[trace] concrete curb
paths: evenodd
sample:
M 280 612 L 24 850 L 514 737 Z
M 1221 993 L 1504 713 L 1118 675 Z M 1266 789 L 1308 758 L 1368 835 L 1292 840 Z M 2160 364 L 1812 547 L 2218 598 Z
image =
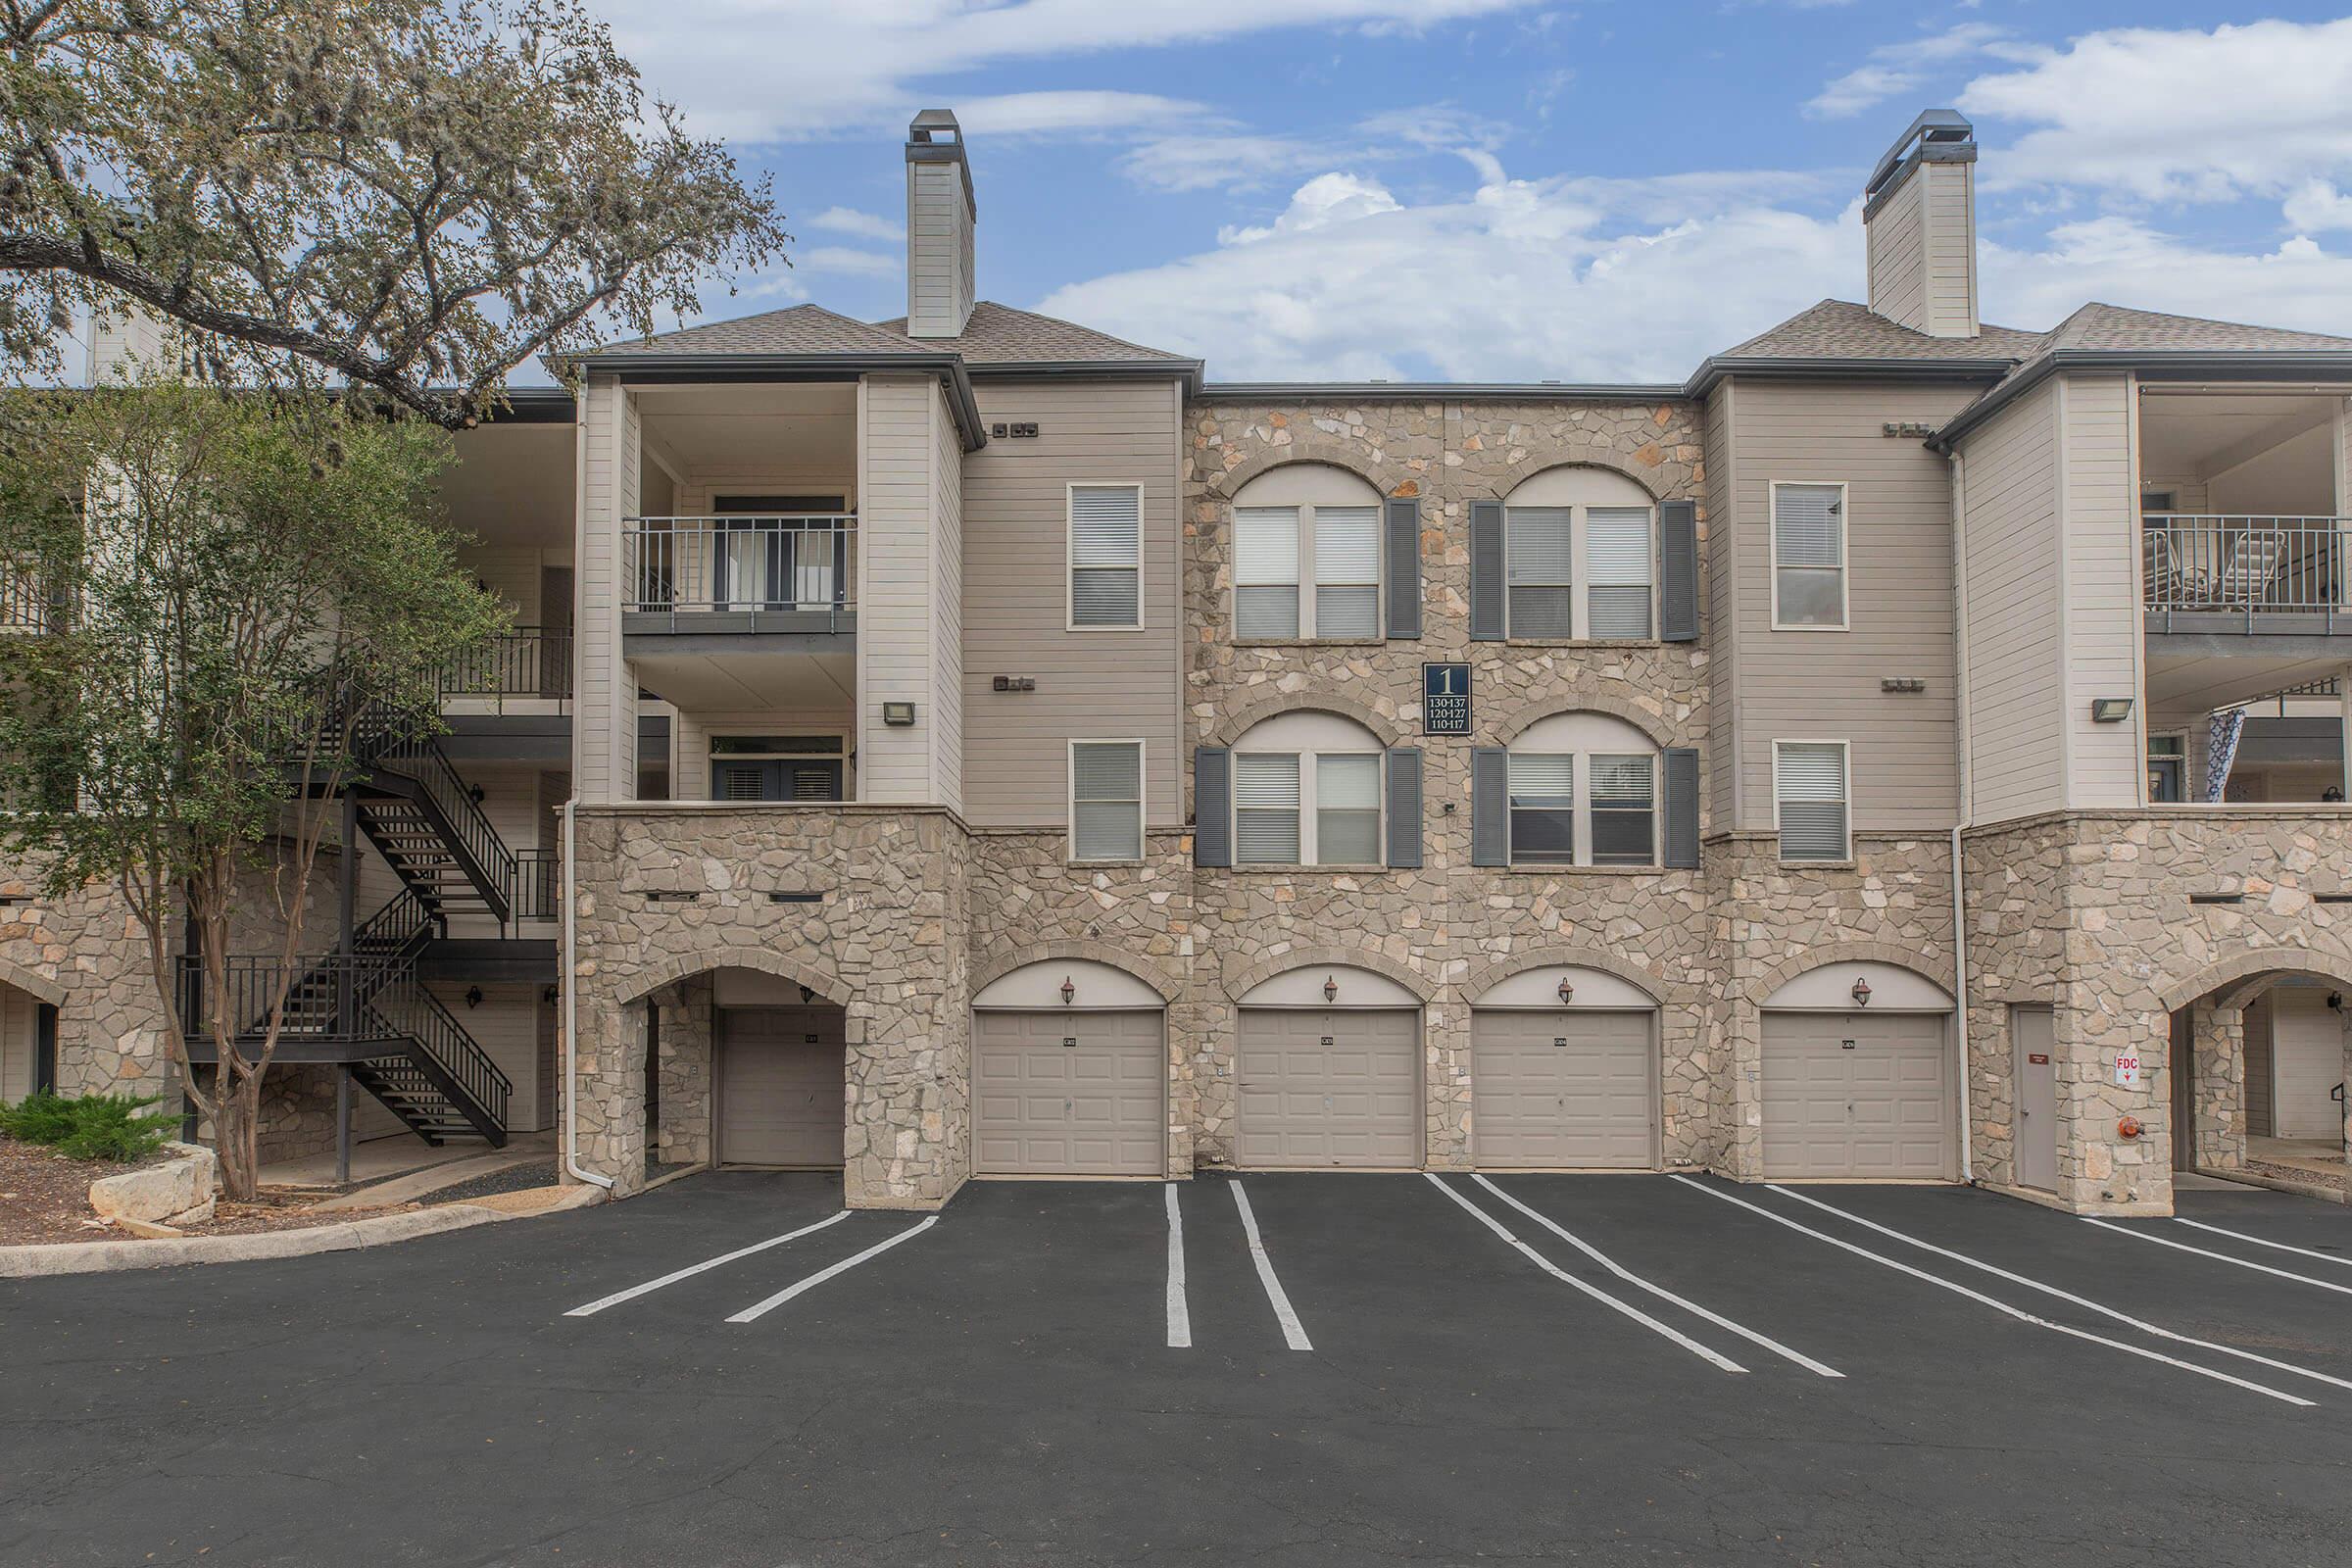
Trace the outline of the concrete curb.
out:
M 586 1186 L 577 1201 L 569 1196 L 532 1213 L 516 1213 L 462 1202 L 411 1212 L 271 1233 L 165 1240 L 33 1245 L 0 1249 L 0 1280 L 296 1257 L 387 1245 L 438 1234 L 584 1207 L 604 1196 L 601 1190 Z

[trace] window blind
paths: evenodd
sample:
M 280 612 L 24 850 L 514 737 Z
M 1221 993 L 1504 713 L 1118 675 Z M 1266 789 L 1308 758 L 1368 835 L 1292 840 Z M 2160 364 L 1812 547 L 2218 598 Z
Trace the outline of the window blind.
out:
M 1842 491 L 1836 485 L 1781 485 L 1774 488 L 1775 620 L 1784 625 L 1839 627 L 1845 620 Z
M 1133 742 L 1079 742 L 1071 747 L 1073 856 L 1079 859 L 1134 859 L 1142 857 L 1141 745 Z
M 1378 863 L 1382 858 L 1380 840 L 1380 758 L 1376 755 L 1340 755 L 1318 756 L 1315 760 L 1317 836 L 1316 858 L 1319 862 L 1338 864 Z
M 1296 639 L 1299 634 L 1298 574 L 1298 511 L 1295 508 L 1237 508 L 1234 516 L 1235 635 L 1244 638 Z
M 1651 634 L 1651 591 L 1652 575 L 1651 514 L 1648 508 L 1589 508 L 1586 514 L 1586 548 L 1588 578 L 1588 636 L 1597 639 L 1647 639 Z
M 1596 865 L 1647 865 L 1655 863 L 1655 760 L 1649 756 L 1592 756 L 1589 762 L 1592 826 L 1592 862 Z
M 1780 827 L 1780 858 L 1788 860 L 1842 860 L 1848 858 L 1847 802 L 1845 796 L 1845 748 L 1836 743 L 1802 743 L 1778 746 L 1775 756 L 1775 796 Z
M 1233 758 L 1237 863 L 1297 863 L 1300 856 L 1299 811 L 1299 759 L 1294 755 L 1240 755 Z
M 1373 638 L 1379 635 L 1378 589 L 1380 570 L 1379 508 L 1373 507 L 1317 507 L 1315 511 L 1315 634 L 1322 638 Z
M 1140 625 L 1140 490 L 1126 486 L 1075 486 L 1070 493 L 1071 618 L 1073 625 L 1125 627 Z
M 1513 508 L 1505 512 L 1505 547 L 1509 635 L 1516 638 L 1571 638 L 1574 634 L 1572 610 L 1573 551 L 1568 508 Z
M 1574 858 L 1574 760 L 1569 754 L 1511 754 L 1508 759 L 1509 860 L 1520 863 L 1571 864 Z

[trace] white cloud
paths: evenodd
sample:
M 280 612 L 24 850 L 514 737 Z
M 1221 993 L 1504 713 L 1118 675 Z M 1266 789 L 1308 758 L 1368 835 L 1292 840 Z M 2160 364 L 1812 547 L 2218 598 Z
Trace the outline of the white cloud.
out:
M 1103 90 L 1060 90 L 1025 92 L 957 100 L 954 107 L 960 126 L 967 134 L 1021 135 L 1073 131 L 1148 129 L 1208 118 L 1208 110 L 1199 103 L 1150 94 Z
M 2346 330 L 2346 300 L 2352 300 L 2352 256 L 2329 253 L 2308 238 L 2289 239 L 2269 253 L 2250 253 L 2181 240 L 2136 220 L 2110 216 L 2057 227 L 2041 247 L 2026 251 L 1986 243 L 1981 251 L 1982 286 L 1987 317 L 2013 325 L 2047 326 L 2089 300 L 2176 314 L 2339 334 Z
M 2276 195 L 2316 173 L 2352 170 L 2352 19 L 2322 23 L 2263 22 L 2203 31 L 2132 28 L 2089 34 L 2029 69 L 1977 78 L 1968 85 L 1960 106 L 1972 115 L 1996 117 L 2036 126 L 1998 157 L 1998 179 L 2109 188 L 2151 200 L 2228 200 L 2250 194 Z
M 1067 58 L 1122 49 L 1203 44 L 1294 27 L 1390 25 L 1407 30 L 1519 9 L 1531 0 L 1039 0 L 973 5 L 963 0 L 600 0 L 620 44 L 655 91 L 685 106 L 697 131 L 754 142 L 821 138 L 892 127 L 931 102 L 953 102 L 953 95 L 925 83 L 935 78 L 1010 63 Z M 1111 124 L 1124 123 L 1135 106 L 1104 99 L 1097 104 Z M 808 63 L 780 86 L 775 65 L 780 59 Z
M 2018 42 L 2005 27 L 1972 22 L 1944 31 L 1873 49 L 1862 66 L 1829 81 L 1803 108 L 1808 118 L 1831 119 L 1854 117 L 1887 99 L 1916 91 L 1929 79 L 1935 68 L 1989 55 L 2013 60 L 2037 58 L 2045 51 Z
M 906 233 L 903 221 L 852 209 L 836 206 L 824 210 L 806 221 L 810 226 L 873 240 L 903 241 Z
M 898 255 L 872 252 L 838 246 L 819 246 L 794 252 L 794 264 L 803 271 L 860 276 L 886 276 L 898 274 L 903 263 Z
M 1321 167 L 1332 156 L 1329 146 L 1310 138 L 1245 133 L 1161 135 L 1145 141 L 1121 157 L 1118 167 L 1130 178 L 1147 187 L 1175 192 L 1219 188 L 1250 189 Z
M 2341 192 L 2329 181 L 2314 178 L 2305 181 L 2289 195 L 2283 206 L 2283 217 L 2289 226 L 2303 233 L 2352 229 L 2352 193 Z

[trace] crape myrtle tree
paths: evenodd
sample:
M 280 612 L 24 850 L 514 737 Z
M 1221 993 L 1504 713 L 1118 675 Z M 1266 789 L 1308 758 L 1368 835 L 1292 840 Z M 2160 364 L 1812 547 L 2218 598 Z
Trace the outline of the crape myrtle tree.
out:
M 764 182 L 747 187 L 721 144 L 687 136 L 670 106 L 646 100 L 636 73 L 579 0 L 0 0 L 0 365 L 35 380 L 59 374 L 59 343 L 80 312 L 141 307 L 178 327 L 198 376 L 256 384 L 303 378 L 374 393 L 452 429 L 491 413 L 509 373 L 530 359 L 697 312 L 699 279 L 766 266 L 784 242 Z
M 110 888 L 125 902 L 144 943 L 171 1048 L 196 1109 L 211 1122 L 227 1196 L 253 1197 L 262 1094 L 308 941 L 305 915 L 321 848 L 336 841 L 342 793 L 377 734 L 438 723 L 436 670 L 500 628 L 505 610 L 463 566 L 436 510 L 437 481 L 452 458 L 450 434 L 427 420 L 356 412 L 349 400 L 167 383 L 12 394 L 0 411 L 0 569 L 39 621 L 0 638 L 0 846 L 36 869 L 51 897 Z M 258 984 L 229 984 L 232 926 L 270 932 Z M 210 1037 L 218 1061 L 192 1067 L 184 1043 L 190 1026 Z

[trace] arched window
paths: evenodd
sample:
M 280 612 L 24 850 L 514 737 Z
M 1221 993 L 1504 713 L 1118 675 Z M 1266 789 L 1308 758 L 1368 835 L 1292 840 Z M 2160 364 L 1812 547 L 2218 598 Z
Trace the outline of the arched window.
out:
M 1325 464 L 1298 463 L 1273 469 L 1245 484 L 1233 502 L 1233 635 L 1242 641 L 1372 640 L 1380 638 L 1381 496 L 1369 483 L 1345 470 Z
M 1383 862 L 1383 743 L 1351 718 L 1324 711 L 1302 710 L 1277 714 L 1251 727 L 1232 745 L 1233 847 L 1236 865 L 1375 865 Z
M 1506 635 L 1512 639 L 1648 640 L 1656 626 L 1655 510 L 1649 494 L 1625 475 L 1595 467 L 1562 466 L 1536 475 L 1514 489 L 1504 502 L 1504 562 Z
M 1544 717 L 1527 728 L 1508 747 L 1508 860 L 1514 864 L 1651 866 L 1659 863 L 1658 819 L 1659 753 L 1649 737 L 1630 722 L 1605 714 L 1577 710 Z

